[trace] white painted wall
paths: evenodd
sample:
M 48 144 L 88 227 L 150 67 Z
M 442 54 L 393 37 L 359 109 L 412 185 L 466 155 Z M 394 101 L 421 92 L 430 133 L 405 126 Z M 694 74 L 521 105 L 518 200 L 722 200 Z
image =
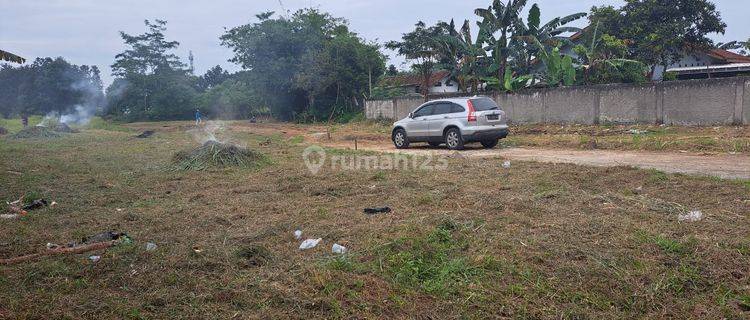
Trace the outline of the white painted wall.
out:
M 459 87 L 458 82 L 449 79 L 451 78 L 447 77 L 440 80 L 440 85 L 436 87 L 434 83 L 430 88 L 430 94 L 447 93 L 455 93 L 459 91 Z

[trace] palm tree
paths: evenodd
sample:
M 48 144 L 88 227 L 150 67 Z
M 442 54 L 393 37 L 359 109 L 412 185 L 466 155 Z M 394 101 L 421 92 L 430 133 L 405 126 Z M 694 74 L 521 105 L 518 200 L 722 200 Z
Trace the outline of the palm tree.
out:
M 493 4 L 488 8 L 479 8 L 475 10 L 475 14 L 483 19 L 480 23 L 480 34 L 477 42 L 481 44 L 486 43 L 492 51 L 492 54 L 495 61 L 493 68 L 498 68 L 498 79 L 503 79 L 504 77 L 510 51 L 509 40 L 516 26 L 519 26 L 520 14 L 528 0 L 509 0 L 506 5 L 500 0 L 494 0 Z M 499 38 L 494 37 L 497 32 L 499 32 Z
M 0 50 L 0 60 L 1 60 L 18 63 L 21 64 L 25 63 L 26 59 L 19 56 L 6 51 Z

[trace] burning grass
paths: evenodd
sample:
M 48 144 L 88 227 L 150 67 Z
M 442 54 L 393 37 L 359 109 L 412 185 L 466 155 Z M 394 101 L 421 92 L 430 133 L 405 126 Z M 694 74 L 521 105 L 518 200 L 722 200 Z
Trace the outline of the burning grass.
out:
M 215 141 L 209 141 L 194 150 L 177 152 L 173 158 L 173 164 L 177 170 L 195 170 L 199 171 L 211 168 L 236 167 L 253 168 L 259 168 L 269 163 L 268 158 L 262 153 L 228 143 L 223 143 Z
M 31 126 L 21 130 L 13 135 L 12 134 L 12 138 L 17 139 L 42 139 L 57 138 L 61 136 L 59 133 L 47 127 L 43 126 Z

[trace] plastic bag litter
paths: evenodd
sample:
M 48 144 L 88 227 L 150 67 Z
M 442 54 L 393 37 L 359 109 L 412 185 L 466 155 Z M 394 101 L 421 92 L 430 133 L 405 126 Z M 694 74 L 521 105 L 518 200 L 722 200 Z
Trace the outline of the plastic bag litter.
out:
M 147 243 L 145 247 L 146 251 L 152 251 L 156 250 L 157 246 L 155 243 L 150 242 L 148 243 Z
M 93 255 L 88 258 L 93 262 L 98 262 L 101 258 L 102 257 L 97 255 Z
M 301 230 L 298 230 L 294 231 L 294 236 L 296 240 L 301 240 L 302 236 L 302 232 Z
M 19 217 L 19 214 L 0 214 L 0 218 L 5 219 L 14 219 Z
M 304 250 L 311 249 L 317 246 L 322 240 L 322 238 L 317 238 L 319 239 L 308 239 L 304 241 L 301 243 L 299 248 L 300 250 Z
M 699 221 L 703 219 L 703 215 L 701 211 L 697 210 L 696 211 L 692 211 L 688 213 L 679 215 L 678 217 L 678 221 L 682 222 L 686 221 L 691 222 L 695 222 Z
M 511 166 L 511 162 L 509 161 L 504 161 L 502 165 L 503 168 L 505 169 L 509 169 Z
M 345 254 L 347 250 L 347 248 L 338 244 L 333 244 L 332 248 L 332 252 L 335 254 Z

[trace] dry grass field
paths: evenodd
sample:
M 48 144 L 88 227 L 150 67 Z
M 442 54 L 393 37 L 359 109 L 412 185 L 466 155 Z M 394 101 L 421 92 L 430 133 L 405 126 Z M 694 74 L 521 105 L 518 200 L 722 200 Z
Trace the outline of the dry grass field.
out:
M 0 196 L 4 203 L 32 193 L 59 205 L 33 211 L 18 219 L 0 219 L 0 259 L 44 251 L 47 243 L 63 244 L 105 231 L 126 232 L 134 242 L 91 253 L 53 256 L 13 265 L 0 265 L 0 318 L 117 318 L 266 319 L 357 318 L 429 319 L 477 318 L 550 319 L 642 318 L 741 319 L 750 316 L 750 182 L 675 175 L 626 167 L 602 168 L 513 161 L 511 168 L 502 168 L 503 159 L 449 158 L 446 170 L 333 170 L 326 167 L 318 174 L 309 173 L 301 156 L 312 134 L 326 130 L 318 126 L 282 125 L 275 127 L 235 124 L 229 131 L 233 141 L 265 155 L 268 162 L 246 168 L 211 168 L 201 171 L 176 170 L 171 160 L 175 153 L 200 146 L 187 131 L 193 128 L 188 122 L 135 124 L 124 127 L 102 125 L 58 138 L 13 140 L 0 137 Z M 715 145 L 699 144 L 709 152 L 747 152 L 747 128 L 737 138 L 721 139 Z M 338 135 L 377 139 L 385 127 L 373 124 L 335 128 Z M 315 249 L 300 251 L 292 233 L 301 228 L 305 238 L 324 238 Z M 704 219 L 695 222 L 679 221 L 677 216 L 700 209 Z M 389 214 L 364 215 L 364 207 L 391 206 Z M 375 154 L 327 148 L 328 155 L 352 156 Z M 529 144 L 538 133 L 526 133 L 508 143 Z M 342 256 L 330 253 L 334 242 L 346 246 L 350 252 Z M 157 132 L 148 140 L 133 137 L 146 129 Z M 688 147 L 674 141 L 663 148 L 677 150 Z M 148 241 L 157 244 L 156 250 L 146 251 Z M 617 140 L 597 145 L 617 147 Z M 620 147 L 631 148 L 634 140 L 627 140 Z M 101 255 L 99 262 L 91 262 L 89 255 Z M 641 142 L 643 149 L 654 144 Z

